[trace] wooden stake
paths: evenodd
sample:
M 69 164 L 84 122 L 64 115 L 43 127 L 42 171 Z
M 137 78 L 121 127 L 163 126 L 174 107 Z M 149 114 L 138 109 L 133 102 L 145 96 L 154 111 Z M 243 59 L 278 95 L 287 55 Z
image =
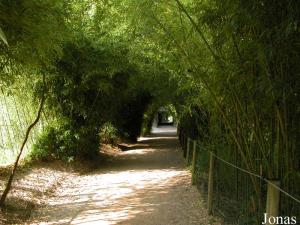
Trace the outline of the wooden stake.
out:
M 195 171 L 196 167 L 197 151 L 197 142 L 195 139 L 193 142 L 193 151 L 192 166 L 192 184 L 194 185 L 196 182 L 196 176 Z
M 268 183 L 267 196 L 266 208 L 267 220 L 267 225 L 270 225 L 269 220 L 270 217 L 275 217 L 279 216 L 279 209 L 280 195 L 280 191 L 273 186 L 273 185 L 280 186 L 280 181 L 276 180 L 272 180 L 271 183 Z
M 186 158 L 186 165 L 189 165 L 189 161 L 190 149 L 190 143 L 191 141 L 189 137 L 188 136 L 187 142 L 187 146 L 186 155 L 185 160 Z
M 186 153 L 186 140 L 184 135 L 183 138 L 183 146 L 182 144 L 183 152 L 183 156 L 185 159 Z
M 208 201 L 207 199 L 208 204 L 207 208 L 208 210 L 208 214 L 211 215 L 212 213 L 213 196 L 213 186 L 214 164 L 214 157 L 212 152 L 210 152 L 210 163 L 209 172 L 208 189 Z

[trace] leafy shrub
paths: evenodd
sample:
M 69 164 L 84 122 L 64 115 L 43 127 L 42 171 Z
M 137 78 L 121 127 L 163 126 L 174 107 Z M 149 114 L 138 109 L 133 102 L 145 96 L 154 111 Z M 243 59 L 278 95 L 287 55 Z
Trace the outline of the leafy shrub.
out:
M 110 122 L 106 122 L 101 128 L 99 134 L 100 140 L 102 143 L 111 144 L 116 144 L 116 143 L 118 139 L 118 131 Z
M 57 126 L 53 125 L 48 127 L 39 137 L 34 145 L 29 157 L 32 160 L 40 160 L 44 161 L 47 160 L 60 159 L 66 161 L 72 160 L 76 156 L 91 158 L 96 155 L 98 151 L 99 141 L 97 136 L 97 132 L 90 127 L 85 127 L 77 128 L 73 127 L 68 123 L 64 123 L 60 122 L 64 125 L 59 125 Z

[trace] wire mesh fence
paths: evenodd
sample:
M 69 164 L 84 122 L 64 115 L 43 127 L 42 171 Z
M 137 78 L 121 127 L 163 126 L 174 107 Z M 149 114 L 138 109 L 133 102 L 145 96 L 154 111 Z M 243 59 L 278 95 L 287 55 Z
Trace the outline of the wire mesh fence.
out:
M 25 134 L 27 128 L 34 119 L 36 115 L 37 107 L 32 106 L 32 96 L 27 96 L 23 91 L 22 95 L 11 94 L 9 95 L 5 93 L 1 89 L 0 96 L 0 166 L 4 166 L 9 165 L 13 163 L 18 153 L 20 146 Z M 36 139 L 37 135 L 43 130 L 47 120 L 44 114 L 38 124 L 34 128 L 25 147 L 23 158 L 29 152 Z

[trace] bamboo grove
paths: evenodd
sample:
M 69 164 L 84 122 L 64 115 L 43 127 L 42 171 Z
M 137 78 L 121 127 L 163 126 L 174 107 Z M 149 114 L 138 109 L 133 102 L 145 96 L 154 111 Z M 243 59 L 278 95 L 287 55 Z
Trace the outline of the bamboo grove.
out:
M 25 105 L 32 104 L 31 114 L 35 114 L 43 95 L 47 96 L 40 122 L 44 124 L 35 135 L 29 156 L 33 159 L 63 158 L 70 161 L 74 157 L 88 157 L 96 153 L 100 141 L 98 134 L 102 126 L 108 123 L 115 127 L 118 135 L 135 140 L 149 125 L 157 108 L 163 105 L 171 105 L 178 118 L 180 128 L 186 135 L 201 141 L 202 145 L 241 167 L 272 180 L 280 180 L 282 189 L 300 198 L 300 150 L 300 112 L 299 108 L 300 72 L 300 4 L 295 0 L 270 1 L 228 0 L 87 0 L 40 1 L 31 0 L 0 0 L 0 49 L 1 83 L 2 98 L 17 98 Z M 245 208 L 251 208 L 254 214 L 263 209 L 264 187 L 256 178 L 250 177 L 246 183 L 235 179 L 236 186 L 251 187 L 246 200 Z M 299 205 L 283 197 L 281 206 L 283 213 L 300 215 Z M 232 173 L 219 171 L 225 180 L 223 184 L 224 191 L 232 186 Z M 198 159 L 199 181 L 202 175 L 200 169 L 201 159 Z M 18 128 L 25 134 L 24 125 Z M 91 147 L 88 153 L 85 148 L 86 144 Z M 22 98 L 23 92 L 31 98 Z M 20 111 L 25 109 L 16 105 Z

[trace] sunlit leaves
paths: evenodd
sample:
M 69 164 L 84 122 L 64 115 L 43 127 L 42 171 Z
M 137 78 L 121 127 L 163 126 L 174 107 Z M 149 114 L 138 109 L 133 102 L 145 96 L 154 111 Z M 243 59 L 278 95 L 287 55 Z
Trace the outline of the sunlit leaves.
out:
M 8 42 L 6 37 L 1 27 L 0 28 L 0 38 L 8 47 Z

